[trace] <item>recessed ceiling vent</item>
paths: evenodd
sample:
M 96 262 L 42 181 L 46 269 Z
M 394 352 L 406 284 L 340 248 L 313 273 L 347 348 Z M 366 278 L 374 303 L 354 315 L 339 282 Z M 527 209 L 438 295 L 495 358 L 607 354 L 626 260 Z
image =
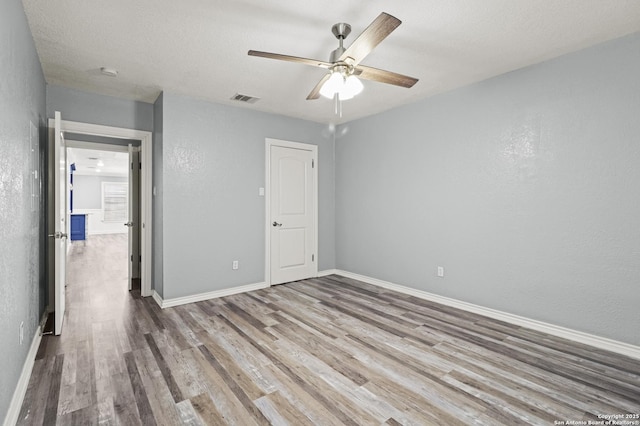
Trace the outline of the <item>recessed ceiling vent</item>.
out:
M 254 97 L 247 95 L 237 93 L 229 99 L 241 102 L 250 103 L 252 104 L 257 102 L 260 98 Z

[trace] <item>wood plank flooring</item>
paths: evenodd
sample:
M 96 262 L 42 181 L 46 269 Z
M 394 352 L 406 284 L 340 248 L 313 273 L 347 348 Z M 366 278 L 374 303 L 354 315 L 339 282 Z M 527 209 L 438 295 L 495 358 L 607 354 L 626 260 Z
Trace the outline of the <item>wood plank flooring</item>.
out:
M 70 257 L 67 316 L 62 336 L 43 337 L 18 424 L 227 425 L 317 425 L 542 424 L 599 420 L 598 415 L 640 414 L 640 361 L 337 276 L 306 280 L 252 292 L 161 310 L 151 298 L 140 298 L 138 291 L 126 291 L 126 270 L 103 264 L 100 258 L 119 255 L 107 247 L 116 237 L 90 240 Z

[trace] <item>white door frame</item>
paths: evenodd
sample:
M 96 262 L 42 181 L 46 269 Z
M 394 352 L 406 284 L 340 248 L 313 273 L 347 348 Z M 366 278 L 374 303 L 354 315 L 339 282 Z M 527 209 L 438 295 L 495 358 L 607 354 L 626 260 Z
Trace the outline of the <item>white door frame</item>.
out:
M 141 296 L 146 297 L 152 295 L 151 283 L 152 227 L 152 132 L 108 126 L 61 120 L 61 130 L 65 132 L 121 139 L 133 139 L 141 141 L 140 152 L 140 160 L 142 169 L 140 177 L 140 188 L 141 250 Z M 49 118 L 49 127 L 53 127 L 53 120 Z
M 271 287 L 271 193 L 270 189 L 271 181 L 271 146 L 277 146 L 287 148 L 311 151 L 315 160 L 315 166 L 312 170 L 314 179 L 313 190 L 314 206 L 313 210 L 314 238 L 314 248 L 315 258 L 313 263 L 314 277 L 317 276 L 318 268 L 318 163 L 318 146 L 310 144 L 267 138 L 265 140 L 265 242 L 265 283 Z

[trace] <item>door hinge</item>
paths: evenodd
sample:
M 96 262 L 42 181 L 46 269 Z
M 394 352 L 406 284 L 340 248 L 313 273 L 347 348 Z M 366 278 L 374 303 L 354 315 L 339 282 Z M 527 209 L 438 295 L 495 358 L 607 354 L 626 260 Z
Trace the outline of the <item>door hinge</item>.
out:
M 315 261 L 315 256 L 316 255 L 312 254 L 312 262 Z
M 315 162 L 313 158 L 312 160 L 312 168 L 316 167 L 315 166 Z
M 141 255 L 139 255 L 139 262 L 141 262 Z
M 131 255 L 131 262 L 133 262 L 133 255 Z
M 131 170 L 133 170 L 133 163 L 131 163 Z
M 141 170 L 142 169 L 141 165 L 141 161 L 139 164 L 139 169 Z

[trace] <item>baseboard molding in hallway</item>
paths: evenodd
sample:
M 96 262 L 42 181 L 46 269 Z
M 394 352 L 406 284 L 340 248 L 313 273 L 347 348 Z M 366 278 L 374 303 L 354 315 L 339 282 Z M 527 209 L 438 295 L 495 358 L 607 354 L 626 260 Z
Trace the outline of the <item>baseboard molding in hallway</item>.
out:
M 37 326 L 35 335 L 32 340 L 30 348 L 22 368 L 20 376 L 10 404 L 9 409 L 4 420 L 3 426 L 14 426 L 18 420 L 19 413 L 25 397 L 38 350 L 42 337 L 41 326 Z

